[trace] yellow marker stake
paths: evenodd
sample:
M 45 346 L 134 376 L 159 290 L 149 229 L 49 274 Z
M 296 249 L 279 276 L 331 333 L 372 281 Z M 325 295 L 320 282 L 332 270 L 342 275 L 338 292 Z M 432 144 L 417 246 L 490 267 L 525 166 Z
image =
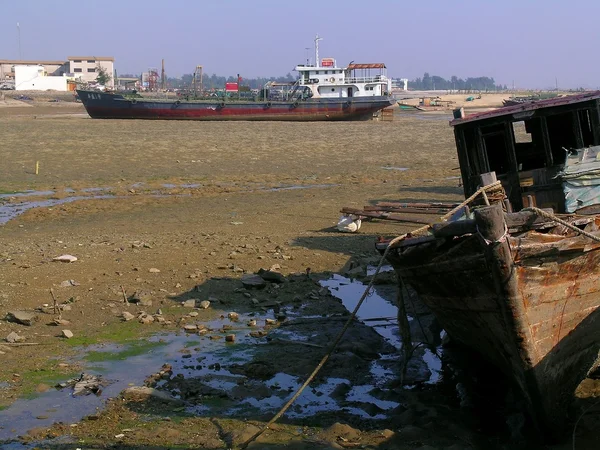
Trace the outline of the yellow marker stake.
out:
M 38 175 L 39 173 L 39 161 L 36 161 L 35 170 L 35 174 Z

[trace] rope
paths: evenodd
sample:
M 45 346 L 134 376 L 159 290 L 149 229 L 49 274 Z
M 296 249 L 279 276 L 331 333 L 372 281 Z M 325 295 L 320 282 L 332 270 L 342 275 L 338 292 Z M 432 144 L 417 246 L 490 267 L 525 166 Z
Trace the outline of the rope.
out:
M 368 295 L 380 270 L 384 263 L 388 254 L 393 248 L 394 245 L 409 236 L 413 236 L 428 230 L 432 224 L 427 224 L 409 233 L 406 233 L 393 239 L 389 242 L 369 283 L 350 316 L 322 359 L 302 385 L 284 406 L 273 417 L 269 422 L 252 436 L 240 445 L 240 449 L 244 449 L 261 435 L 283 415 L 301 394 L 306 387 L 310 384 L 327 361 L 339 343 L 352 322 L 355 318 L 362 304 Z M 496 188 L 501 184 L 500 180 L 496 182 L 482 187 L 456 207 L 440 218 L 443 222 L 472 201 L 483 192 Z
M 581 229 L 559 218 L 555 215 L 547 212 L 541 209 L 534 207 L 523 208 L 522 212 L 523 211 L 530 211 L 534 212 L 539 215 L 552 220 L 576 232 L 597 242 L 600 242 L 600 237 L 588 232 Z

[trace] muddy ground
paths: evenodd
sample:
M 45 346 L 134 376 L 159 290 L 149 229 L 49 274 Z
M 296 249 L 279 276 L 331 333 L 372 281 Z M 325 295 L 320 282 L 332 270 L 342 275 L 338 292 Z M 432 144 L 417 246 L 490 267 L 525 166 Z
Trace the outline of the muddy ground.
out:
M 392 236 L 411 230 L 410 226 L 391 223 L 364 223 L 358 235 L 335 232 L 341 206 L 357 207 L 382 200 L 426 200 L 453 201 L 461 199 L 453 136 L 444 115 L 396 115 L 394 122 L 312 123 L 253 123 L 90 120 L 80 104 L 39 98 L 25 106 L 0 107 L 0 222 L 0 317 L 18 309 L 36 315 L 31 327 L 0 320 L 0 338 L 15 332 L 25 341 L 0 345 L 0 417 L 4 439 L 28 442 L 41 448 L 222 448 L 239 445 L 267 421 L 298 384 L 314 369 L 349 312 L 320 282 L 358 266 L 352 273 L 359 276 L 378 259 L 373 245 L 378 235 Z M 310 401 L 294 409 L 254 443 L 252 448 L 532 448 L 528 431 L 512 436 L 506 418 L 520 418 L 498 398 L 483 416 L 474 404 L 458 395 L 451 375 L 446 383 L 428 384 L 422 370 L 417 370 L 411 390 L 398 386 L 396 348 L 366 324 L 356 321 L 309 391 L 315 405 L 324 394 L 337 405 L 312 414 Z M 102 364 L 115 355 L 159 354 L 152 369 L 142 374 L 133 365 L 118 377 L 125 386 L 116 393 L 104 386 L 96 408 L 73 420 L 58 419 L 62 406 L 30 412 L 32 425 L 25 433 L 11 432 L 12 407 L 24 398 L 43 398 L 56 392 L 55 384 L 93 370 L 91 352 Z M 598 423 L 594 409 L 578 423 L 577 448 L 591 448 Z M 285 277 L 258 289 L 243 286 L 241 276 L 271 269 Z M 353 399 L 349 390 L 358 385 L 376 386 L 369 394 L 385 404 Z M 170 398 L 155 397 L 123 391 L 130 384 L 154 387 Z M 73 263 L 58 263 L 52 259 L 66 253 L 79 258 Z M 247 398 L 273 400 L 269 407 L 244 403 Z M 373 364 L 383 367 L 387 377 L 374 380 Z M 63 308 L 57 326 L 52 294 Z M 74 334 L 69 340 L 61 335 L 65 328 Z M 273 382 L 273 377 L 285 372 L 287 378 Z M 128 312 L 135 318 L 124 322 L 122 313 Z M 199 306 L 202 300 L 211 301 L 207 310 Z M 226 335 L 234 335 L 235 342 L 226 343 Z M 195 308 L 181 306 L 193 299 Z M 593 396 L 595 385 L 585 391 Z

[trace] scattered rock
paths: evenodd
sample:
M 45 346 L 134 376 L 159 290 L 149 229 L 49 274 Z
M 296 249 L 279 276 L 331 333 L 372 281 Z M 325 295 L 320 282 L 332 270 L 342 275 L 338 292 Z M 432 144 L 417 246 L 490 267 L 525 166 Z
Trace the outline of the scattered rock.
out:
M 209 308 L 210 304 L 210 301 L 206 300 L 204 300 L 200 302 L 199 307 L 203 309 L 205 309 Z
M 195 308 L 196 306 L 196 299 L 188 299 L 182 303 L 182 306 L 188 308 Z
M 286 280 L 284 276 L 280 273 L 273 271 L 269 270 L 259 269 L 258 274 L 263 280 L 276 283 L 284 283 Z
M 12 311 L 7 313 L 6 318 L 7 321 L 17 323 L 28 326 L 32 326 L 33 322 L 37 320 L 37 316 L 33 313 L 28 312 L 24 311 Z
M 252 274 L 248 274 L 241 277 L 241 281 L 244 287 L 251 289 L 261 289 L 265 287 L 267 283 L 260 275 Z
M 14 332 L 11 332 L 5 339 L 6 341 L 10 343 L 14 343 L 21 342 L 26 340 L 25 337 L 21 336 Z
M 147 271 L 150 273 L 160 273 L 160 269 L 156 268 L 151 268 Z
M 238 313 L 234 312 L 229 312 L 228 314 L 228 318 L 232 321 L 238 321 L 239 319 L 239 317 Z
M 225 336 L 226 343 L 227 342 L 234 342 L 235 340 L 235 334 L 229 334 Z
M 146 324 L 154 323 L 155 319 L 152 315 L 144 314 L 139 318 L 139 323 Z
M 67 329 L 63 329 L 62 332 L 62 336 L 68 339 L 73 338 L 74 336 L 73 332 Z
M 60 283 L 60 287 L 66 287 L 79 286 L 80 284 L 80 283 L 74 280 L 65 280 Z
M 70 263 L 78 260 L 78 258 L 72 255 L 66 254 L 64 255 L 63 255 L 53 258 L 53 261 Z
M 186 325 L 182 328 L 187 332 L 196 332 L 198 329 L 199 328 L 195 325 Z
M 65 326 L 70 325 L 70 321 L 64 319 L 60 319 L 56 318 L 49 324 L 57 326 Z
M 121 315 L 124 321 L 129 321 L 135 318 L 136 317 L 132 314 L 126 311 L 124 311 Z
M 275 325 L 277 322 L 278 321 L 274 319 L 270 319 L 269 318 L 265 319 L 265 325 L 267 326 L 271 325 Z

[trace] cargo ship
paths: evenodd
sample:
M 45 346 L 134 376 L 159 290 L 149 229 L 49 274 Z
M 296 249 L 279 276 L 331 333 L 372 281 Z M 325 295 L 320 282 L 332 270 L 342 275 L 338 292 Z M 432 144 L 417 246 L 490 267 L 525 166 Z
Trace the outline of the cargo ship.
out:
M 268 83 L 257 93 L 250 98 L 242 98 L 238 95 L 203 98 L 192 95 L 182 95 L 177 98 L 149 98 L 136 93 L 131 94 L 82 90 L 76 91 L 90 117 L 104 119 L 159 119 L 182 120 L 244 120 L 267 121 L 326 121 L 371 119 L 375 112 L 395 104 L 391 91 L 392 80 L 386 76 L 386 67 L 384 63 L 361 64 L 352 63 L 344 67 L 338 67 L 334 58 L 319 59 L 317 51 L 314 65 L 299 65 L 294 68 L 299 74 L 297 81 L 290 83 Z

